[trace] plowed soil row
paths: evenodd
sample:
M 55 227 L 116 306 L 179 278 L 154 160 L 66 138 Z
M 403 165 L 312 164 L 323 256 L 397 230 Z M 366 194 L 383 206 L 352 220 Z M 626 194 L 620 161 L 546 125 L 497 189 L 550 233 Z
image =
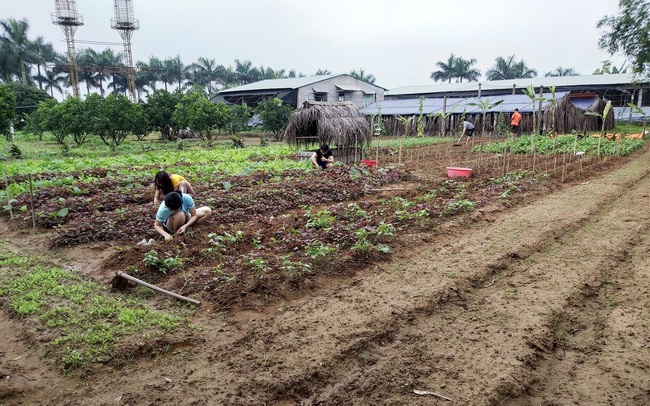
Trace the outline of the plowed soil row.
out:
M 29 327 L 1 316 L 0 337 L 11 343 L 3 350 L 0 371 L 12 377 L 0 380 L 0 404 L 244 405 L 259 404 L 292 405 L 420 405 L 451 404 L 434 392 L 463 405 L 650 405 L 650 352 L 646 343 L 649 336 L 650 222 L 647 212 L 650 189 L 650 150 L 646 149 L 625 165 L 601 177 L 554 192 L 512 210 L 473 212 L 434 236 L 428 233 L 403 236 L 401 248 L 389 262 L 377 264 L 343 280 L 322 281 L 312 293 L 262 306 L 215 315 L 206 308 L 199 308 L 196 323 L 205 327 L 197 342 L 183 343 L 134 359 L 119 371 L 96 371 L 88 377 L 62 377 L 32 356 L 28 344 L 8 331 L 27 332 Z

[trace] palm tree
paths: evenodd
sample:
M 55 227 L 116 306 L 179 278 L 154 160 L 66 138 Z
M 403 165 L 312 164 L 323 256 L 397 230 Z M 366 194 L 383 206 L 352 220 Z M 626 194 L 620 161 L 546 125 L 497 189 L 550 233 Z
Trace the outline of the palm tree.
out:
M 196 63 L 194 63 L 188 67 L 188 71 L 192 84 L 196 84 L 204 86 L 208 95 L 212 94 L 215 89 L 212 84 L 217 80 L 217 65 L 215 59 L 208 59 L 204 57 L 199 57 Z
M 112 89 L 112 95 L 122 94 L 127 97 L 127 91 L 128 87 L 127 82 L 126 75 L 123 73 L 114 72 L 112 76 L 112 80 L 107 86 L 107 88 Z
M 456 74 L 462 84 L 464 78 L 469 82 L 473 81 L 477 81 L 481 75 L 481 71 L 473 67 L 478 61 L 474 58 L 467 60 L 459 57 L 457 60 Z
M 231 66 L 226 68 L 225 66 L 220 64 L 215 69 L 215 82 L 222 87 L 227 87 L 236 82 L 236 75 Z
M 331 73 L 332 72 L 327 69 L 318 69 L 315 74 L 317 76 L 326 75 L 330 75 Z
M 502 80 L 524 78 L 531 78 L 537 76 L 537 71 L 534 69 L 528 68 L 523 60 L 516 62 L 515 59 L 515 55 L 511 55 L 505 59 L 502 57 L 497 57 L 495 60 L 496 64 L 485 73 L 488 80 Z
M 158 58 L 151 55 L 148 63 L 139 61 L 135 64 L 138 70 L 138 75 L 141 79 L 146 81 L 146 86 L 149 86 L 154 92 L 157 86 L 157 82 L 162 81 L 162 76 L 164 68 L 163 62 Z
M 452 79 L 458 76 L 457 74 L 458 58 L 452 53 L 446 62 L 439 61 L 435 64 L 440 70 L 431 73 L 430 78 L 437 82 L 439 81 L 442 82 L 446 81 L 450 84 Z
M 252 62 L 249 60 L 241 61 L 237 58 L 235 61 L 235 67 L 234 71 L 239 85 L 242 85 L 259 81 L 261 77 L 261 74 L 258 68 L 252 66 Z
M 0 37 L 2 50 L 2 54 L 6 54 L 5 69 L 14 69 L 14 72 L 5 72 L 5 78 L 9 81 L 12 73 L 15 74 L 20 73 L 20 77 L 23 84 L 27 85 L 29 83 L 28 78 L 28 74 L 30 70 L 29 64 L 34 62 L 34 54 L 32 44 L 27 35 L 29 30 L 29 22 L 25 19 L 18 21 L 13 18 L 0 21 L 0 26 L 4 32 Z
M 374 84 L 375 80 L 376 80 L 374 75 L 370 74 L 366 75 L 364 70 L 363 69 L 359 69 L 359 73 L 354 70 L 353 69 L 350 73 L 351 76 L 355 77 L 355 78 L 369 83 Z
M 61 85 L 67 86 L 69 82 L 67 78 L 63 74 L 55 72 L 51 70 L 45 70 L 42 78 L 45 85 L 45 91 L 49 91 L 52 97 L 54 88 L 62 94 L 63 94 L 63 89 Z
M 95 54 L 96 69 L 94 73 L 94 80 L 97 86 L 100 90 L 102 97 L 105 93 L 103 82 L 116 73 L 124 70 L 123 53 L 115 53 L 112 49 L 108 48 L 101 52 L 102 53 Z
M 187 73 L 187 69 L 182 62 L 179 54 L 175 57 L 170 59 L 165 59 L 163 62 L 164 68 L 162 78 L 162 80 L 165 84 L 165 90 L 167 90 L 167 84 L 172 84 L 176 82 L 178 83 L 178 88 L 181 89 L 183 88 L 183 80 L 186 79 Z
M 41 73 L 41 66 L 45 70 L 46 63 L 52 63 L 57 61 L 58 55 L 54 49 L 52 43 L 45 43 L 43 36 L 38 36 L 31 44 L 34 54 L 34 59 L 37 69 L 37 75 L 33 77 L 39 83 L 39 89 L 43 90 L 43 79 L 44 77 Z
M 87 48 L 81 50 L 76 58 L 79 72 L 78 75 L 78 81 L 86 83 L 87 96 L 90 94 L 91 87 L 99 87 L 95 73 L 98 65 L 98 55 L 93 49 Z
M 553 77 L 572 76 L 576 76 L 581 75 L 572 68 L 564 68 L 560 66 L 558 66 L 554 71 L 550 71 L 545 74 L 545 77 Z

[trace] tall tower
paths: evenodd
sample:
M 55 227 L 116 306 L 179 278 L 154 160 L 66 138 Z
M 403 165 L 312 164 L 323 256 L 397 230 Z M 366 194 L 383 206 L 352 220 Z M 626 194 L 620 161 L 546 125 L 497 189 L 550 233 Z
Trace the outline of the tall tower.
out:
M 111 18 L 111 28 L 116 29 L 119 33 L 123 40 L 125 64 L 126 68 L 127 87 L 132 101 L 137 102 L 135 79 L 135 71 L 133 67 L 133 61 L 131 47 L 131 39 L 134 31 L 139 29 L 139 20 L 134 18 L 133 4 L 133 0 L 114 0 L 115 18 Z
M 68 55 L 70 67 L 70 80 L 73 91 L 74 97 L 80 97 L 78 81 L 78 70 L 76 62 L 76 53 L 74 40 L 74 36 L 77 27 L 84 24 L 82 15 L 77 12 L 76 0 L 55 0 L 56 12 L 51 14 L 53 24 L 60 26 L 64 33 L 66 38 Z

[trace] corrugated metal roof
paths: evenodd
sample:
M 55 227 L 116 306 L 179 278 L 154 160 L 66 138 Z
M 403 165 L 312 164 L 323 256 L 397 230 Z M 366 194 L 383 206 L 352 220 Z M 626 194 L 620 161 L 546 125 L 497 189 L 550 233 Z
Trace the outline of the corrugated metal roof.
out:
M 220 91 L 218 94 L 247 91 L 265 90 L 286 89 L 295 89 L 317 83 L 329 79 L 344 75 L 342 74 L 334 74 L 330 75 L 325 75 L 304 77 L 280 79 L 272 79 L 264 80 L 244 85 L 226 89 Z
M 471 114 L 481 113 L 483 111 L 480 105 L 475 104 L 485 103 L 490 106 L 500 101 L 503 101 L 499 105 L 485 111 L 487 112 L 503 112 L 507 113 L 512 112 L 517 107 L 521 113 L 533 111 L 531 99 L 525 95 L 521 94 L 515 95 L 506 95 L 483 97 L 480 99 L 475 97 L 465 98 L 447 98 L 446 103 L 446 110 L 443 109 L 445 103 L 443 98 L 431 98 L 423 100 L 422 110 L 422 114 L 426 115 L 440 113 L 444 111 L 448 113 L 461 113 L 464 111 Z M 370 115 L 377 114 L 380 110 L 382 115 L 402 115 L 404 116 L 420 114 L 420 102 L 418 98 L 411 99 L 395 99 L 379 101 L 370 104 L 359 111 L 364 114 Z M 558 100 L 566 96 L 569 92 L 555 92 L 555 99 Z M 544 93 L 542 97 L 548 99 L 552 99 L 553 95 L 550 93 Z M 543 108 L 550 104 L 550 100 L 541 103 Z M 535 111 L 539 110 L 539 101 L 535 102 Z
M 266 90 L 289 89 L 297 89 L 302 87 L 311 85 L 330 79 L 342 76 L 348 76 L 354 78 L 348 74 L 332 74 L 328 75 L 323 75 L 293 78 L 279 79 L 269 79 L 222 90 L 218 94 L 241 92 Z M 370 84 L 372 85 L 381 88 L 381 86 Z
M 337 84 L 336 87 L 341 90 L 346 91 L 353 91 L 351 92 L 357 91 L 361 91 L 363 90 L 355 86 L 349 85 L 345 85 Z
M 606 74 L 604 75 L 588 75 L 553 77 L 539 77 L 533 78 L 475 82 L 453 83 L 443 83 L 415 86 L 409 86 L 392 89 L 386 92 L 386 96 L 394 96 L 416 94 L 438 93 L 440 94 L 458 92 L 468 92 L 473 91 L 478 93 L 479 83 L 482 91 L 497 90 L 506 90 L 511 89 L 515 86 L 519 89 L 527 87 L 530 85 L 537 88 L 541 86 L 548 87 L 554 86 L 558 87 L 567 86 L 606 86 L 627 85 L 634 82 L 635 78 L 633 74 Z

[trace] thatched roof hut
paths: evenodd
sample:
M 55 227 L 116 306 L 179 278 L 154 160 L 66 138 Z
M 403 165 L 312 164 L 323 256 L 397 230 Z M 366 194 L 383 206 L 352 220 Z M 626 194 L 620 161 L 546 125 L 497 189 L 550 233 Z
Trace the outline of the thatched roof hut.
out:
M 338 103 L 305 101 L 301 109 L 296 110 L 290 117 L 288 125 L 285 131 L 285 138 L 290 145 L 308 147 L 312 145 L 325 143 L 331 146 L 335 145 L 340 148 L 360 148 L 369 145 L 372 137 L 369 124 L 365 116 L 350 102 L 342 102 Z
M 607 102 L 593 93 L 573 93 L 561 98 L 556 101 L 555 106 L 547 105 L 542 112 L 542 121 L 548 129 L 554 124 L 556 133 L 560 134 L 571 133 L 572 131 L 583 132 L 601 131 L 603 124 L 602 118 L 585 114 L 588 112 L 602 115 Z M 610 130 L 614 128 L 615 122 L 613 109 L 611 109 L 605 119 L 605 130 Z

